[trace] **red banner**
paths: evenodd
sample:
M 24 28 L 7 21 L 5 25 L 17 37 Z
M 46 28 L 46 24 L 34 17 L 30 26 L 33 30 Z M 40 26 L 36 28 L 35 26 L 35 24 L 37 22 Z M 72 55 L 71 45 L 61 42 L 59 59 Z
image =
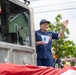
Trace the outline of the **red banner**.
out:
M 59 69 L 51 67 L 35 66 L 33 65 L 24 65 L 10 64 L 0 64 L 0 75 L 69 75 L 67 74 L 72 75 L 74 75 L 72 73 L 68 74 L 70 73 L 66 74 L 63 74 L 69 71 L 67 70 L 72 70 L 69 72 L 74 71 L 76 75 L 76 68 L 75 67 L 67 66 L 63 67 L 65 68 Z

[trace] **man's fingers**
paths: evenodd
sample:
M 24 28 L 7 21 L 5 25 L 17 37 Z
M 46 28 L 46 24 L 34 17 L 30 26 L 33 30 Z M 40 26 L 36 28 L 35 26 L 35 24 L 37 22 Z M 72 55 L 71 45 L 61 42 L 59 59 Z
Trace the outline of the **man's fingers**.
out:
M 67 23 L 69 23 L 69 20 L 66 20 Z
M 42 44 L 45 45 L 46 43 L 42 41 Z

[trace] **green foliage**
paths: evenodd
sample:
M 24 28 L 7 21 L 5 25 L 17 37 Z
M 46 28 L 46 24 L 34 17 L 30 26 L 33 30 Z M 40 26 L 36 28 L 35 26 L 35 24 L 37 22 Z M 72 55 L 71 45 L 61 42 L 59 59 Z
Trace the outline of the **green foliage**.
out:
M 52 43 L 52 47 L 56 48 L 56 54 L 59 56 L 57 57 L 64 58 L 65 56 L 69 58 L 71 54 L 72 57 L 76 57 L 76 47 L 73 41 L 67 40 L 65 39 L 69 37 L 68 36 L 70 33 L 68 28 L 65 29 L 65 34 L 64 35 L 61 39 L 57 40 L 53 40 Z M 61 19 L 62 21 L 62 16 L 59 14 L 58 14 L 55 19 L 55 23 L 54 24 L 50 23 L 49 26 L 49 30 L 48 28 L 49 31 L 58 32 L 59 33 L 60 32 L 62 28 L 62 24 Z
M 71 64 L 72 67 L 73 65 L 74 67 L 75 63 L 73 60 L 70 64 Z

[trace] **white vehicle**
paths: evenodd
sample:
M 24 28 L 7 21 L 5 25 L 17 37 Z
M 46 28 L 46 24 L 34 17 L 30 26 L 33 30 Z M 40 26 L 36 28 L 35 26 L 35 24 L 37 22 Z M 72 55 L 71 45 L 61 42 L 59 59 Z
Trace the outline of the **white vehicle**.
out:
M 30 9 L 30 7 L 25 5 L 25 4 L 17 0 L 0 0 L 0 63 L 8 63 L 23 64 L 31 64 L 36 65 L 36 56 L 35 41 L 34 25 L 33 15 L 33 11 L 31 7 Z

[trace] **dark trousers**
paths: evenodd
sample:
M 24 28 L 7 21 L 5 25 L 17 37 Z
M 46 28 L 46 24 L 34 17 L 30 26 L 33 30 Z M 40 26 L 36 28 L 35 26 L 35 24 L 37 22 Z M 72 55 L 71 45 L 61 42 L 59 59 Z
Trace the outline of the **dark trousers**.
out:
M 53 60 L 49 59 L 41 59 L 37 58 L 37 66 L 50 66 L 54 67 L 53 64 Z

